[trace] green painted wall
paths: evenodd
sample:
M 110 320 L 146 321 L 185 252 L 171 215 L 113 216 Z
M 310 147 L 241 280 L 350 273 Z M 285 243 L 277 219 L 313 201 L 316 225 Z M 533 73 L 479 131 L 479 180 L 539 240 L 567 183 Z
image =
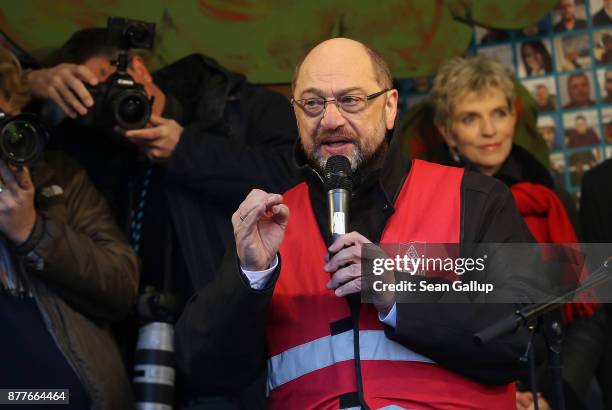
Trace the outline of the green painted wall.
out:
M 73 31 L 86 27 L 105 26 L 108 16 L 130 17 L 155 22 L 157 26 L 156 48 L 152 65 L 158 67 L 192 52 L 200 52 L 214 57 L 223 65 L 233 70 L 245 73 L 255 83 L 289 83 L 296 60 L 315 44 L 330 37 L 345 36 L 366 42 L 380 52 L 390 63 L 394 77 L 399 78 L 432 74 L 442 60 L 462 53 L 470 43 L 473 23 L 496 28 L 518 28 L 533 24 L 552 9 L 556 0 L 515 0 L 511 2 L 495 0 L 344 0 L 326 1 L 320 0 L 298 1 L 263 0 L 59 0 L 0 0 L 0 29 L 19 46 L 40 59 L 64 42 Z

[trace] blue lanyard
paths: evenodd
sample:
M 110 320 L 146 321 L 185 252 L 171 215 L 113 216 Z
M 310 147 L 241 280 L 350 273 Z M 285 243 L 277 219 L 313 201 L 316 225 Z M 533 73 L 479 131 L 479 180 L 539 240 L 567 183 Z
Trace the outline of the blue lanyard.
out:
M 150 162 L 145 173 L 143 184 L 136 207 L 132 209 L 130 214 L 131 224 L 130 230 L 131 230 L 130 242 L 134 250 L 138 253 L 140 249 L 142 227 L 144 216 L 144 210 L 147 193 L 151 178 L 153 166 L 153 162 Z

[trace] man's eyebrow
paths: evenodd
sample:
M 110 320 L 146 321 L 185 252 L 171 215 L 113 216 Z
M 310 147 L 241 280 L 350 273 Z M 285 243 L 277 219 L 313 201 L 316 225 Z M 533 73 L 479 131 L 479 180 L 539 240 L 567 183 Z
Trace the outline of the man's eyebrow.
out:
M 356 92 L 363 93 L 365 94 L 366 92 L 363 88 L 354 86 L 356 87 L 350 87 L 336 91 L 335 95 L 338 96 L 345 95 L 349 93 Z M 321 97 L 326 93 L 318 88 L 311 87 L 306 89 L 301 92 L 300 96 L 302 99 L 305 94 L 313 94 Z

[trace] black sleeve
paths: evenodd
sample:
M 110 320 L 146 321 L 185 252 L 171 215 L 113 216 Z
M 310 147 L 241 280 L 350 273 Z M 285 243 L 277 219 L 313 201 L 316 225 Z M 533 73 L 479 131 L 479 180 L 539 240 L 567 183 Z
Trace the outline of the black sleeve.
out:
M 252 290 L 239 270 L 235 247 L 231 246 L 228 250 L 216 279 L 205 287 L 198 290 L 188 302 L 176 325 L 176 353 L 177 365 L 188 381 L 190 388 L 202 395 L 237 394 L 252 384 L 265 368 L 266 355 L 265 344 L 265 327 L 269 305 L 280 268 L 280 262 L 267 288 L 262 290 Z
M 554 191 L 562 203 L 577 236 L 579 242 L 583 240 L 582 233 L 582 229 L 579 218 L 578 213 L 575 202 L 571 194 L 561 187 L 555 187 Z
M 61 186 L 62 194 L 51 198 L 46 198 L 41 194 L 37 199 L 37 222 L 30 238 L 17 251 L 29 273 L 45 281 L 75 309 L 92 317 L 109 321 L 122 319 L 136 300 L 138 290 L 139 260 L 114 222 L 107 204 L 89 180 L 85 171 L 62 154 L 48 154 L 49 167 L 54 170 L 55 181 Z
M 223 131 L 223 127 L 212 127 L 195 122 L 184 127 L 182 136 L 168 165 L 168 177 L 171 181 L 207 195 L 210 200 L 220 203 L 237 207 L 251 189 L 257 188 L 270 192 L 284 192 L 300 180 L 297 168 L 293 159 L 293 150 L 298 136 L 295 118 L 289 103 L 285 97 L 264 88 L 246 84 L 238 100 L 227 102 L 228 106 L 227 110 L 233 110 L 234 122 L 244 128 L 229 135 Z
M 601 363 L 601 359 L 605 351 L 606 342 L 608 339 L 606 335 L 608 328 L 606 313 L 602 307 L 595 311 L 593 316 L 578 318 L 573 321 L 566 327 L 562 349 L 563 361 L 563 378 L 573 393 L 586 402 L 591 384 Z M 542 383 L 542 390 L 546 393 L 546 386 L 551 384 L 549 378 Z M 552 397 L 552 385 L 548 397 Z M 576 408 L 570 406 L 566 408 Z
M 612 224 L 610 208 L 606 206 L 606 202 L 612 206 L 612 201 L 606 201 L 605 198 L 610 198 L 610 194 L 605 191 L 597 182 L 603 179 L 598 177 L 604 173 L 606 169 L 610 168 L 610 163 L 605 163 L 587 172 L 583 176 L 581 191 L 580 210 L 580 216 L 583 238 L 584 242 L 599 243 L 609 242 L 611 237 L 608 231 Z
M 462 182 L 462 214 L 461 218 L 462 230 L 461 243 L 508 243 L 535 242 L 535 241 L 517 208 L 510 190 L 501 182 L 494 178 L 472 172 L 467 172 Z
M 444 303 L 430 304 L 398 303 L 396 328 L 386 327 L 387 336 L 413 350 L 428 357 L 442 366 L 486 384 L 500 385 L 508 383 L 523 375 L 524 371 L 520 358 L 525 353 L 529 337 L 524 331 L 499 337 L 493 341 L 483 345 L 475 341 L 474 334 L 501 319 L 513 314 L 518 305 L 473 303 L 456 304 Z M 501 183 L 490 177 L 469 173 L 464 178 L 462 189 L 462 243 L 487 242 L 491 243 L 512 242 L 534 242 L 516 207 L 511 192 Z

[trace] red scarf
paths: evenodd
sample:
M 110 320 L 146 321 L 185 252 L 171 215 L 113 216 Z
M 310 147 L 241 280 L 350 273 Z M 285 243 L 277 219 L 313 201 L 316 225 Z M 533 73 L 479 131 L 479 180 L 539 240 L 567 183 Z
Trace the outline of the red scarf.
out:
M 578 243 L 577 238 L 572 225 L 565 209 L 557 195 L 550 189 L 542 185 L 526 182 L 512 185 L 511 190 L 519 211 L 532 234 L 539 243 Z M 564 305 L 565 320 L 569 323 L 577 316 L 582 317 L 591 316 L 600 305 L 599 303 L 591 303 L 578 302 Z M 588 297 L 592 299 L 593 295 Z

